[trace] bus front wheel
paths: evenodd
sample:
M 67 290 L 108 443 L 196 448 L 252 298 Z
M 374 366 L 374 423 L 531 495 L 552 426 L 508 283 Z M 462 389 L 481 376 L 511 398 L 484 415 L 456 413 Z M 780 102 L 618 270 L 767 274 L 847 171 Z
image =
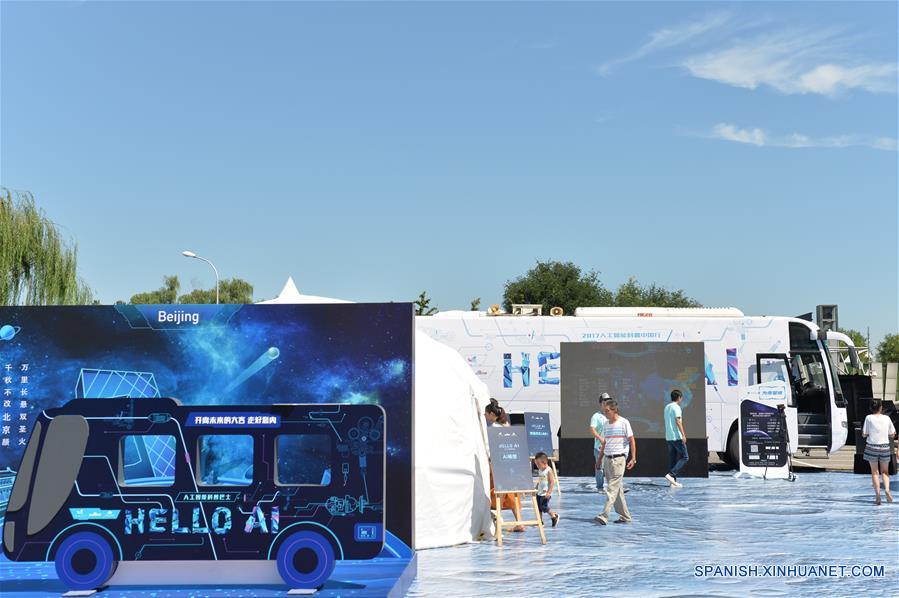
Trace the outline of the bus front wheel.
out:
M 329 541 L 320 534 L 312 531 L 301 531 L 293 534 L 282 543 L 277 552 L 277 568 L 282 578 L 291 589 L 314 589 L 323 585 L 333 572 L 336 563 L 334 550 Z
M 733 429 L 728 439 L 727 452 L 728 460 L 733 467 L 738 470 L 740 469 L 740 461 L 738 429 Z
M 87 531 L 81 531 L 71 535 L 64 540 L 55 554 L 55 568 L 59 578 L 70 590 L 89 590 L 102 587 L 109 579 L 115 571 L 117 564 L 111 546 L 103 537 L 96 533 Z

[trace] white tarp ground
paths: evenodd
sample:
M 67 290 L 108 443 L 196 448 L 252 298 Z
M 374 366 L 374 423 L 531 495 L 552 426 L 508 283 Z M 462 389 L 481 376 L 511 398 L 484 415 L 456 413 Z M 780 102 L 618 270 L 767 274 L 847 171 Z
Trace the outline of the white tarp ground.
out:
M 470 542 L 493 534 L 489 500 L 489 469 L 484 422 L 481 415 L 489 399 L 489 390 L 474 374 L 457 351 L 416 330 L 414 353 L 414 407 L 415 513 L 415 549 L 424 549 Z M 330 303 L 349 303 L 343 300 L 301 294 L 290 277 L 280 295 L 275 299 L 259 302 L 265 304 Z

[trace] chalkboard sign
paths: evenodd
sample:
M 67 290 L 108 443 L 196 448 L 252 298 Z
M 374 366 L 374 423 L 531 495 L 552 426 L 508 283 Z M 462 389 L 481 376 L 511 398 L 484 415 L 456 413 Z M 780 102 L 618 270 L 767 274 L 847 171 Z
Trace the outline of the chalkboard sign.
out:
M 535 489 L 535 483 L 531 473 L 531 465 L 528 452 L 527 434 L 524 426 L 511 426 L 507 427 L 487 427 L 495 489 L 498 492 L 521 492 Z
M 760 468 L 777 468 L 785 466 L 787 462 L 788 445 L 786 433 L 786 420 L 783 414 L 775 407 L 746 399 L 741 402 L 740 432 L 741 436 L 741 461 L 745 468 L 755 467 Z
M 524 416 L 527 435 L 529 457 L 533 457 L 537 452 L 542 452 L 551 457 L 553 456 L 553 449 L 549 413 L 539 413 L 525 412 Z

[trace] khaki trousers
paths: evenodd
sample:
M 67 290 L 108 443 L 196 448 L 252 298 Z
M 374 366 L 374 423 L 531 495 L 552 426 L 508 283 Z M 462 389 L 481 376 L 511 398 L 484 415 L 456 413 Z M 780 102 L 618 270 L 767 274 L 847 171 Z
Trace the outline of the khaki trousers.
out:
M 628 508 L 623 490 L 623 478 L 626 467 L 627 457 L 621 457 L 613 458 L 603 457 L 604 461 L 603 466 L 604 475 L 606 480 L 606 490 L 607 500 L 602 514 L 602 518 L 607 521 L 613 507 L 622 520 L 630 521 L 631 517 Z

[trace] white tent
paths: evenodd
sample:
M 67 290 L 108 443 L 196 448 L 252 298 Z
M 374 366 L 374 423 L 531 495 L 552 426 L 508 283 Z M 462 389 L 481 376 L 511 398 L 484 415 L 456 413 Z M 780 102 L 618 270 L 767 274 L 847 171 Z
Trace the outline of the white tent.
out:
M 415 548 L 420 549 L 451 545 L 473 541 L 493 533 L 489 497 L 489 469 L 484 422 L 481 414 L 490 397 L 486 385 L 478 379 L 458 352 L 416 329 L 414 343 L 414 389 L 415 537 Z M 343 300 L 301 294 L 290 277 L 276 299 L 259 302 L 265 304 L 332 303 L 350 303 Z
M 310 295 L 304 295 L 300 293 L 291 277 L 289 277 L 286 282 L 279 296 L 273 299 L 257 302 L 260 304 L 296 304 L 303 303 L 307 304 L 312 303 L 352 303 L 349 301 L 325 297 Z

